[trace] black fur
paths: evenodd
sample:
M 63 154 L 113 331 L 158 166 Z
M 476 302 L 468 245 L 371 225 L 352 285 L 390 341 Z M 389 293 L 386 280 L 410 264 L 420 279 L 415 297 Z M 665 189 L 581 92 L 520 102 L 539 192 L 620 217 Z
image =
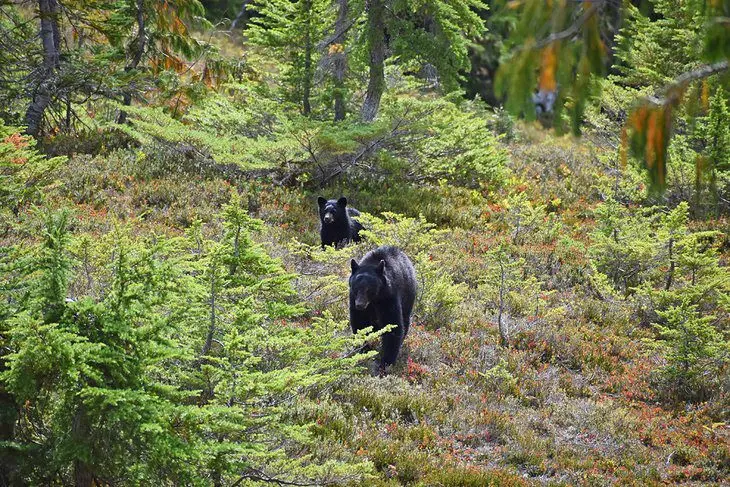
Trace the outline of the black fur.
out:
M 351 207 L 347 207 L 347 200 L 344 196 L 337 200 L 327 200 L 320 196 L 318 199 L 319 213 L 321 226 L 320 230 L 321 244 L 322 248 L 329 245 L 333 245 L 338 248 L 352 241 L 356 243 L 360 241 L 359 231 L 363 229 L 362 225 L 353 218 L 361 214 L 357 209 Z
M 403 341 L 409 329 L 411 314 L 416 296 L 416 276 L 414 267 L 406 254 L 396 247 L 384 246 L 367 253 L 358 264 L 355 260 L 351 261 L 352 273 L 349 280 L 350 294 L 350 324 L 354 333 L 371 325 L 376 331 L 390 324 L 395 324 L 395 328 L 382 336 L 381 370 L 395 363 Z

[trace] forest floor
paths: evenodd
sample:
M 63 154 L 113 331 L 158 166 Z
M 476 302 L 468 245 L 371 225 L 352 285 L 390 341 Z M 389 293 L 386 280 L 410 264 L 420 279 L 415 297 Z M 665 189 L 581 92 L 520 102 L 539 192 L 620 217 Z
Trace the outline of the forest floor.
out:
M 296 324 L 305 324 L 314 316 L 327 312 L 346 324 L 348 263 L 380 243 L 397 243 L 414 258 L 422 285 L 412 327 L 398 363 L 386 378 L 375 377 L 365 363 L 361 377 L 318 398 L 317 428 L 328 450 L 321 455 L 352 455 L 372 461 L 374 472 L 367 485 L 661 485 L 673 483 L 726 485 L 730 474 L 730 428 L 720 421 L 722 400 L 677 408 L 660 404 L 649 382 L 662 360 L 647 343 L 654 335 L 653 328 L 638 317 L 634 299 L 601 293 L 588 273 L 596 206 L 602 204 L 601 181 L 609 185 L 616 171 L 599 163 L 601 149 L 585 140 L 550 136 L 530 126 L 522 126 L 515 141 L 505 142 L 515 183 L 487 195 L 434 185 L 422 188 L 388 187 L 388 181 L 336 180 L 320 191 L 328 198 L 346 195 L 353 206 L 370 215 L 365 222 L 372 231 L 362 244 L 324 251 L 318 250 L 317 190 L 279 186 L 237 176 L 156 167 L 141 150 L 124 149 L 97 156 L 71 156 L 50 196 L 54 205 L 75 207 L 75 231 L 92 235 L 110 231 L 112 218 L 130 222 L 135 232 L 181 235 L 195 218 L 216 226 L 215 216 L 235 187 L 248 202 L 250 213 L 266 223 L 255 237 L 297 277 L 297 290 L 310 309 Z M 517 247 L 522 258 L 515 266 L 503 319 L 509 328 L 509 347 L 500 346 L 495 301 L 493 250 L 505 239 Z M 728 222 L 714 222 L 719 229 Z

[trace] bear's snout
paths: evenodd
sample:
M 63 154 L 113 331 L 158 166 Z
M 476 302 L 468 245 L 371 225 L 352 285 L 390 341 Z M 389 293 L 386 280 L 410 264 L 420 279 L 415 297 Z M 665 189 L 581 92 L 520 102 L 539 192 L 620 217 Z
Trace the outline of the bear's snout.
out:
M 363 310 L 367 308 L 369 304 L 367 297 L 363 296 L 357 296 L 355 300 L 355 308 L 358 310 Z
M 326 223 L 331 223 L 334 221 L 334 217 L 333 213 L 329 212 L 328 212 L 324 214 L 323 221 Z

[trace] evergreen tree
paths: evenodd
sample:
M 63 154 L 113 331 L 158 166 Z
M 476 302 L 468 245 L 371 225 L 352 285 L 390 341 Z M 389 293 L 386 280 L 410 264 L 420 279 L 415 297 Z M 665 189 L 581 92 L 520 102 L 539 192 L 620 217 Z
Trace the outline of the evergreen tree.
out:
M 183 0 L 160 2 L 156 0 L 122 0 L 106 3 L 80 1 L 59 3 L 55 0 L 38 0 L 34 20 L 38 20 L 41 46 L 34 46 L 35 41 L 28 31 L 30 25 L 25 12 L 14 5 L 2 6 L 3 11 L 9 11 L 4 24 L 11 23 L 7 55 L 20 73 L 30 73 L 23 79 L 23 96 L 27 103 L 23 120 L 27 133 L 36 136 L 40 134 L 45 123 L 50 128 L 68 130 L 82 118 L 76 113 L 79 104 L 92 98 L 112 98 L 129 105 L 136 92 L 153 84 L 170 85 L 169 80 L 159 76 L 162 71 L 186 72 L 190 68 L 184 60 L 201 57 L 207 48 L 206 44 L 197 40 L 191 31 L 193 25 L 211 26 L 203 19 L 204 9 L 198 0 Z M 209 56 L 200 78 L 208 84 L 225 70 L 223 64 Z M 126 116 L 122 110 L 117 119 L 122 122 Z
M 308 116 L 311 112 L 315 69 L 322 55 L 317 44 L 323 39 L 325 30 L 331 23 L 331 13 L 329 1 L 321 0 L 298 0 L 293 2 L 286 0 L 265 0 L 256 4 L 255 9 L 259 15 L 251 20 L 247 32 L 252 43 L 269 48 L 276 59 L 282 63 L 283 75 L 289 99 L 299 105 L 302 113 Z
M 719 382 L 723 372 L 723 363 L 727 361 L 730 346 L 712 324 L 716 318 L 712 316 L 699 316 L 696 307 L 684 301 L 679 305 L 658 313 L 665 322 L 654 325 L 660 337 L 663 341 L 659 343 L 664 352 L 667 364 L 657 372 L 665 382 L 665 393 L 675 400 L 686 400 L 696 402 L 705 401 L 722 386 Z
M 719 181 L 724 181 L 730 172 L 730 116 L 722 90 L 718 90 L 710 99 L 709 115 L 702 134 L 705 144 L 704 152 L 696 167 L 695 186 L 695 195 L 700 201 L 704 183 L 707 181 L 710 200 L 715 216 L 719 216 L 721 205 L 721 194 L 727 189 L 719 187 Z
M 369 79 L 361 114 L 363 121 L 372 121 L 378 113 L 381 98 L 386 86 L 385 79 L 385 61 L 390 57 L 395 58 L 404 67 L 418 72 L 428 64 L 433 66 L 439 83 L 448 91 L 455 89 L 461 73 L 469 69 L 468 46 L 470 40 L 483 31 L 484 25 L 477 12 L 486 8 L 485 4 L 479 0 L 457 0 L 451 1 L 431 0 L 425 2 L 374 0 L 365 0 L 366 19 L 364 25 L 364 35 L 360 36 L 365 47 L 365 63 L 368 67 Z
M 204 238 L 198 223 L 186 238 L 133 238 L 122 228 L 94 242 L 85 238 L 86 251 L 109 264 L 96 271 L 95 287 L 87 295 L 69 296 L 74 270 L 68 212 L 49 216 L 44 243 L 16 266 L 17 250 L 0 253 L 3 274 L 0 285 L 10 293 L 0 309 L 2 350 L 0 357 L 0 432 L 3 436 L 3 478 L 34 484 L 43 483 L 88 486 L 98 483 L 155 484 L 161 483 L 226 485 L 256 476 L 293 481 L 359 475 L 368 468 L 357 463 L 342 465 L 335 460 L 318 458 L 310 421 L 289 413 L 300 402 L 307 402 L 308 393 L 333 384 L 354 372 L 353 366 L 371 355 L 343 357 L 343 353 L 373 337 L 339 333 L 343 325 L 325 317 L 307 326 L 290 326 L 285 318 L 303 313 L 291 286 L 292 277 L 252 239 L 251 232 L 261 223 L 249 217 L 235 198 L 224 210 L 225 233 L 220 240 Z M 296 447 L 301 454 L 292 462 L 286 449 Z

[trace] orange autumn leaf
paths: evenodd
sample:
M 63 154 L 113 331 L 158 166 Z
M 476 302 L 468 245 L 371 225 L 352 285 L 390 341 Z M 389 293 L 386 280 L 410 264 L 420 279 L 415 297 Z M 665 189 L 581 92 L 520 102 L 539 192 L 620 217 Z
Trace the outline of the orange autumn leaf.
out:
M 704 111 L 708 111 L 709 109 L 709 85 L 706 79 L 702 81 L 701 96 L 701 103 Z
M 557 43 L 553 43 L 543 49 L 542 54 L 541 69 L 539 81 L 539 90 L 549 92 L 555 91 L 557 87 L 556 77 L 557 61 Z
M 173 21 L 172 30 L 177 34 L 183 35 L 186 33 L 186 29 L 185 25 L 181 20 L 179 17 L 175 16 Z
M 656 112 L 654 111 L 649 114 L 647 121 L 646 135 L 645 158 L 646 163 L 649 168 L 653 168 L 656 161 L 656 155 L 654 141 L 656 140 L 657 126 L 657 121 Z

